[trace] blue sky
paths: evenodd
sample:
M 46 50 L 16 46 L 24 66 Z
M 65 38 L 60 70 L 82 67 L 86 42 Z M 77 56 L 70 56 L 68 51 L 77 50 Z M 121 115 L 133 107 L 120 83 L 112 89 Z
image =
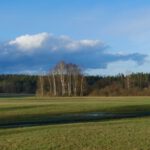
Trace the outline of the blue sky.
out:
M 62 59 L 68 62 L 76 63 L 82 67 L 87 73 L 94 74 L 100 74 L 105 75 L 132 72 L 150 72 L 150 41 L 149 43 L 150 35 L 150 1 L 148 0 L 94 0 L 30 0 L 1 0 L 0 3 L 0 73 L 36 73 L 46 71 L 61 59 Z

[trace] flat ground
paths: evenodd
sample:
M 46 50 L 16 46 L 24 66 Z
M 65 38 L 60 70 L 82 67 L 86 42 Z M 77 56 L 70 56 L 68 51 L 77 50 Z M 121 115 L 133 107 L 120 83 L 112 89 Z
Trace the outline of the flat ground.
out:
M 65 98 L 54 98 L 18 97 L 12 98 L 0 98 L 0 150 L 68 150 L 124 150 L 128 149 L 135 150 L 149 150 L 150 144 L 150 118 L 148 115 L 144 116 L 144 114 L 150 113 L 150 97 L 103 97 Z M 120 114 L 126 114 L 130 113 L 143 114 L 143 116 L 136 116 L 136 118 L 113 119 L 105 120 L 101 119 L 96 121 L 92 120 L 92 123 L 89 119 L 87 123 L 81 121 L 77 123 L 64 124 L 62 120 L 61 124 L 49 125 L 34 126 L 22 127 L 5 128 L 5 124 L 19 124 L 38 122 L 43 122 L 53 117 L 69 114 L 91 113 L 89 112 L 100 112 Z

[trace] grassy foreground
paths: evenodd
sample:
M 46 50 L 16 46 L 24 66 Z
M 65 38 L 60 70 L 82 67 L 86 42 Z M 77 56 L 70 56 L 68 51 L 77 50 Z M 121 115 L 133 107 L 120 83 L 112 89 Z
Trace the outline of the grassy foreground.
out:
M 139 117 L 141 118 L 123 119 L 95 122 L 55 125 L 49 125 L 33 127 L 13 128 L 5 129 L 0 127 L 0 150 L 67 150 L 125 150 L 129 149 L 134 150 L 149 150 L 150 144 L 150 117 Z M 128 113 L 139 113 L 150 112 L 150 97 L 108 97 L 110 98 L 102 97 L 66 98 L 47 98 L 25 97 L 23 98 L 19 97 L 17 98 L 0 98 L 0 125 L 7 123 L 11 123 L 29 121 L 43 121 L 53 116 L 58 116 L 64 114 L 76 113 L 99 112 Z
M 127 119 L 111 121 L 95 123 L 83 123 L 79 124 L 61 125 L 44 126 L 38 127 L 19 128 L 15 129 L 6 129 L 4 130 L 0 129 L 0 149 L 3 150 L 128 150 L 126 149 L 133 150 L 149 150 L 150 146 L 150 118 L 143 118 L 139 119 Z

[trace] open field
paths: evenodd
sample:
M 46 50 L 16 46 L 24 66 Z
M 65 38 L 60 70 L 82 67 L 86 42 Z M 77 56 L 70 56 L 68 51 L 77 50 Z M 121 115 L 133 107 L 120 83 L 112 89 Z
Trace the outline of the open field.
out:
M 0 129 L 0 149 L 3 150 L 128 150 L 126 149 L 133 150 L 149 150 L 150 144 L 150 118 L 142 118 L 140 119 L 127 119 L 111 121 L 91 123 L 85 123 L 62 125 L 54 125 L 34 127 L 21 128 L 13 129 Z
M 150 106 L 150 98 L 148 97 L 114 97 L 108 98 L 104 97 L 98 98 L 100 97 L 69 98 L 43 98 L 29 97 L 25 97 L 23 98 L 19 97 L 17 98 L 1 98 L 0 101 L 0 125 L 8 123 L 14 123 L 31 122 L 46 121 L 52 117 L 57 116 L 68 114 L 75 114 L 84 113 L 95 112 L 120 113 L 118 114 L 125 113 L 144 113 L 148 112 L 149 114 Z
M 25 97 L 16 97 L 12 98 L 0 98 L 0 150 L 35 150 L 45 150 L 49 149 L 60 150 L 67 150 L 71 149 L 84 150 L 124 150 L 128 149 L 137 150 L 149 150 L 150 144 L 149 145 L 150 137 L 150 119 L 149 115 L 144 115 L 150 113 L 150 97 L 87 97 L 79 98 L 81 97 L 71 98 L 47 98 Z M 35 122 L 43 122 L 50 119 L 54 117 L 60 117 L 64 115 L 75 114 L 79 114 L 92 113 L 98 112 L 118 114 L 137 114 L 136 118 L 128 118 L 112 120 L 113 118 L 109 120 L 98 119 L 96 122 L 90 122 L 91 117 L 86 123 L 82 123 L 82 119 L 75 124 L 71 123 L 66 125 L 62 120 L 61 124 L 49 125 L 45 125 L 33 127 L 11 128 L 7 128 L 1 127 L 6 124 L 20 123 L 24 124 L 26 122 L 30 123 Z M 141 117 L 140 114 L 144 114 Z

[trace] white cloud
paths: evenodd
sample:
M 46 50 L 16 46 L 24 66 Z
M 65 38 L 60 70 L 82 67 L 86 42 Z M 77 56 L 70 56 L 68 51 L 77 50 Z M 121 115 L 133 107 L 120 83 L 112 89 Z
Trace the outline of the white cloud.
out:
M 15 40 L 10 40 L 8 44 L 11 46 L 17 46 L 18 49 L 22 51 L 26 51 L 38 49 L 40 48 L 40 49 L 44 48 L 49 50 L 52 51 L 58 51 L 63 49 L 63 50 L 72 52 L 76 51 L 83 50 L 83 49 L 88 47 L 89 48 L 96 47 L 96 46 L 101 48 L 102 47 L 104 46 L 104 43 L 99 40 L 86 40 L 88 39 L 80 40 L 76 40 L 69 38 L 71 37 L 65 36 L 55 36 L 51 34 L 47 33 L 38 33 L 40 34 L 30 35 L 25 35 L 17 37 Z
M 66 45 L 66 48 L 72 50 L 76 50 L 81 48 L 82 47 L 94 47 L 104 45 L 104 43 L 98 40 L 82 40 L 78 41 L 72 41 Z
M 9 45 L 14 45 L 18 47 L 20 49 L 25 50 L 29 50 L 42 47 L 43 43 L 49 38 L 49 34 L 47 33 L 39 33 L 41 34 L 31 35 L 27 35 L 29 34 L 21 36 L 20 36 L 16 38 L 16 39 L 9 42 Z

